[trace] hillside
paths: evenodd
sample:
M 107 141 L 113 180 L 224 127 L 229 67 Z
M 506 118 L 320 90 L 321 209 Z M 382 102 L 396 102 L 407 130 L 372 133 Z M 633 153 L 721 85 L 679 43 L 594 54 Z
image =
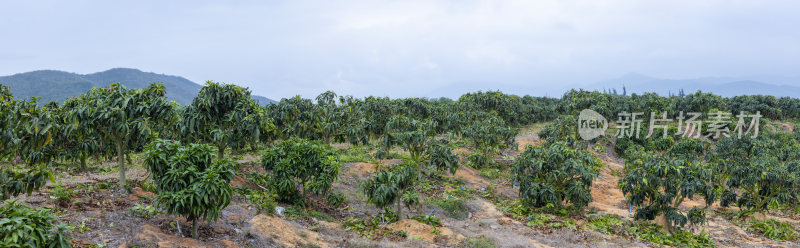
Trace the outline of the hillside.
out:
M 81 74 L 52 70 L 41 70 L 0 77 L 0 83 L 10 87 L 15 97 L 20 98 L 28 98 L 34 96 L 42 97 L 41 102 L 56 101 L 60 102 L 70 97 L 82 94 L 94 87 L 104 87 L 113 82 L 118 82 L 129 88 L 142 88 L 152 83 L 160 82 L 164 84 L 167 90 L 167 97 L 183 105 L 189 105 L 202 86 L 182 77 L 140 71 L 136 69 L 122 68 L 116 68 L 105 71 L 89 74 Z M 276 101 L 260 96 L 252 96 L 261 104 L 270 104 Z
M 745 95 L 771 95 L 777 97 L 782 97 L 787 96 L 796 98 L 800 97 L 800 87 L 795 86 L 788 84 L 780 84 L 781 80 L 771 80 L 767 83 L 761 79 L 725 77 L 713 77 L 689 79 L 663 79 L 635 73 L 629 73 L 618 78 L 607 80 L 590 85 L 585 89 L 594 90 L 609 90 L 616 89 L 621 95 L 623 84 L 628 94 L 633 93 L 654 92 L 666 96 L 670 94 L 678 95 L 679 90 L 683 89 L 686 94 L 694 93 L 698 90 L 705 92 L 711 92 L 726 97 Z

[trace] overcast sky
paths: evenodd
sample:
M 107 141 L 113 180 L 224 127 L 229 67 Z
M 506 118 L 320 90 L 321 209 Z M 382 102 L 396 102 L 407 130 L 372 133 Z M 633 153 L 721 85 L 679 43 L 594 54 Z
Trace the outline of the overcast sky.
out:
M 800 1 L 468 1 L 382 1 L 141 1 L 0 1 L 0 76 L 41 69 L 54 69 L 86 74 L 118 67 L 138 68 L 144 71 L 182 76 L 199 83 L 211 80 L 248 86 L 256 94 L 278 99 L 299 94 L 310 97 L 329 89 L 341 94 L 393 96 L 427 96 L 477 88 L 495 88 L 535 95 L 559 95 L 562 88 L 614 78 L 630 72 L 665 78 L 687 78 L 713 76 L 746 77 L 756 75 L 800 77 Z

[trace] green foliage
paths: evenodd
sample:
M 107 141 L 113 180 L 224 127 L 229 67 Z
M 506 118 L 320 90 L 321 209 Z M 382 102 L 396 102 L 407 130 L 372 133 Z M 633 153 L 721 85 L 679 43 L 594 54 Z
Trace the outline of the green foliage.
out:
M 588 216 L 589 220 L 587 226 L 598 232 L 629 237 L 633 237 L 638 240 L 644 241 L 659 245 L 663 245 L 675 247 L 714 247 L 713 240 L 703 231 L 697 234 L 682 230 L 675 230 L 670 233 L 664 231 L 657 225 L 640 221 L 628 221 L 624 220 L 618 216 L 609 214 L 593 214 Z
M 419 205 L 420 201 L 420 196 L 418 192 L 416 191 L 406 191 L 406 192 L 402 194 L 401 199 L 402 203 L 409 209 L 413 206 Z
M 64 187 L 59 183 L 54 184 L 52 190 L 48 190 L 49 195 L 50 193 L 50 198 L 56 200 L 58 203 L 63 204 L 67 204 L 72 203 L 74 195 L 78 193 L 76 190 L 69 188 Z
M 411 159 L 415 162 L 420 163 L 424 160 L 423 155 L 429 141 L 429 139 L 433 134 L 436 124 L 432 119 L 422 120 L 414 119 L 401 115 L 393 116 L 386 125 L 386 134 L 384 137 L 384 146 L 388 149 L 397 145 L 401 146 L 402 148 L 410 153 Z
M 687 222 L 693 224 L 701 224 L 705 222 L 705 209 L 693 208 L 687 212 L 680 209 L 680 205 L 685 199 L 700 195 L 704 198 L 707 205 L 711 205 L 716 199 L 716 193 L 713 187 L 709 182 L 711 178 L 711 172 L 705 168 L 709 167 L 701 162 L 676 159 L 657 153 L 648 153 L 636 159 L 627 159 L 625 165 L 626 174 L 619 182 L 621 190 L 632 206 L 641 207 L 636 210 L 635 219 L 653 220 L 659 215 L 663 214 L 671 226 L 684 226 Z
M 131 214 L 131 215 L 148 219 L 155 217 L 163 213 L 155 207 L 151 205 L 147 205 L 137 204 L 135 206 L 130 208 L 128 212 Z
M 727 206 L 734 204 L 749 211 L 767 212 L 771 204 L 795 204 L 800 196 L 800 151 L 800 143 L 794 135 L 786 133 L 765 133 L 754 139 L 749 136 L 725 138 L 719 141 L 712 161 L 714 166 L 715 180 L 723 191 L 721 198 L 720 205 Z
M 345 229 L 350 231 L 354 231 L 358 233 L 363 236 L 370 237 L 377 233 L 378 225 L 373 224 L 373 222 L 362 219 L 357 219 L 353 217 L 348 217 L 342 224 Z
M 517 133 L 515 129 L 508 127 L 504 121 L 497 117 L 491 117 L 483 120 L 476 120 L 466 127 L 461 134 L 463 138 L 469 140 L 477 155 L 470 155 L 469 159 L 473 167 L 480 169 L 494 164 L 494 155 L 499 154 L 501 148 L 516 148 L 516 143 L 514 140 Z
M 280 142 L 273 147 L 264 152 L 261 161 L 262 165 L 271 176 L 268 184 L 283 201 L 302 202 L 307 191 L 321 195 L 327 194 L 338 175 L 340 164 L 335 150 L 318 142 L 295 138 L 291 138 Z M 300 191 L 297 187 L 298 182 L 304 193 L 301 199 Z
M 275 207 L 277 207 L 276 200 L 274 200 L 278 197 L 274 194 L 266 191 L 247 189 L 237 189 L 242 192 L 248 202 L 254 206 L 259 214 L 275 214 Z
M 480 176 L 481 176 L 488 179 L 495 179 L 508 176 L 508 174 L 498 169 L 494 168 L 486 168 L 479 171 Z
M 524 203 L 532 207 L 544 207 L 549 204 L 559 208 L 568 208 L 580 211 L 593 200 L 590 191 L 592 182 L 597 175 L 597 170 L 601 165 L 598 160 L 586 152 L 571 148 L 565 143 L 557 142 L 547 147 L 529 146 L 518 156 L 513 165 L 512 174 L 514 181 L 520 184 L 520 197 Z
M 61 157 L 80 161 L 80 170 L 88 170 L 86 163 L 87 157 L 103 152 L 101 142 L 101 136 L 94 127 L 94 123 L 91 122 L 93 118 L 91 103 L 89 102 L 90 98 L 85 95 L 71 98 L 66 100 L 60 109 L 59 122 L 61 128 L 59 134 L 56 138 L 56 141 L 62 150 Z
M 462 198 L 448 197 L 443 198 L 439 197 L 432 197 L 427 199 L 426 197 L 425 204 L 438 207 L 442 209 L 445 214 L 453 218 L 460 219 L 465 219 L 468 215 L 469 209 L 466 204 L 466 200 Z
M 303 219 L 308 219 L 315 218 L 320 220 L 329 221 L 334 221 L 334 219 L 325 213 L 314 210 L 309 209 L 305 209 L 304 207 L 297 205 L 291 207 L 284 210 L 283 215 L 292 220 Z
M 70 241 L 72 238 L 69 233 L 72 228 L 64 224 L 55 224 L 59 219 L 50 213 L 50 210 L 43 208 L 32 209 L 15 201 L 8 201 L 0 205 L 0 232 L 0 246 L 5 247 L 56 247 L 61 248 L 72 247 Z
M 752 219 L 748 221 L 748 227 L 744 228 L 747 230 L 753 230 L 766 237 L 770 239 L 781 241 L 791 240 L 795 240 L 800 239 L 800 235 L 794 225 L 788 222 L 783 222 L 778 220 L 774 218 L 763 220 L 758 220 Z
M 55 181 L 47 165 L 58 153 L 53 137 L 58 135 L 58 128 L 57 115 L 49 108 L 39 106 L 37 98 L 27 101 L 14 101 L 7 88 L 3 87 L 0 90 L 0 111 L 4 111 L 0 117 L 0 125 L 3 129 L 0 133 L 0 158 L 20 159 L 24 163 L 25 167 L 4 166 L 0 167 L 0 201 L 25 193 L 30 194 L 44 186 L 47 180 Z
M 432 226 L 441 226 L 441 220 L 433 215 L 429 215 L 419 214 L 421 215 L 411 217 L 411 219 L 413 219 L 425 224 Z
M 413 204 L 412 197 L 404 195 L 413 187 L 416 177 L 416 173 L 414 169 L 414 162 L 405 162 L 380 171 L 374 177 L 362 182 L 361 187 L 367 198 L 367 203 L 371 204 L 388 212 L 388 208 L 391 204 L 396 203 L 397 215 L 401 216 L 402 211 L 400 203 L 405 202 L 402 198 L 405 196 L 409 201 L 406 207 L 411 207 L 408 204 Z M 418 195 L 415 200 L 418 202 Z
M 145 152 L 145 164 L 149 171 L 158 191 L 155 201 L 168 215 L 181 215 L 193 222 L 193 237 L 197 239 L 197 220 L 202 219 L 209 221 L 216 221 L 225 207 L 230 203 L 233 190 L 229 182 L 233 177 L 236 165 L 231 159 L 217 159 L 211 145 L 197 144 L 182 145 L 178 142 L 162 140 L 157 140 L 150 144 Z
M 467 248 L 493 248 L 497 247 L 492 240 L 484 236 L 481 236 L 477 237 L 468 237 L 463 240 L 460 245 L 460 247 Z
M 523 220 L 527 218 L 527 216 L 532 215 L 535 211 L 519 200 L 509 200 L 500 202 L 500 205 L 503 206 L 503 213 L 509 213 L 515 219 Z
M 544 126 L 544 128 L 538 133 L 539 139 L 544 139 L 547 144 L 560 141 L 572 146 L 576 146 L 581 140 L 577 133 L 578 121 L 576 116 L 570 115 L 561 115 L 550 123 Z
M 199 143 L 210 143 L 217 147 L 218 157 L 222 158 L 227 147 L 241 148 L 248 142 L 254 144 L 261 136 L 261 132 L 269 132 L 270 123 L 260 117 L 257 110 L 258 106 L 250 97 L 250 91 L 246 88 L 230 84 L 224 84 L 208 81 L 195 98 L 192 103 L 183 110 L 183 122 L 180 133 L 184 134 L 184 139 Z
M 343 193 L 339 192 L 331 192 L 327 197 L 327 201 L 329 206 L 336 208 L 337 208 L 343 205 L 347 200 Z
M 23 193 L 30 195 L 34 191 L 45 185 L 47 180 L 54 182 L 54 175 L 44 166 L 36 166 L 26 171 L 20 170 L 15 170 L 12 168 L 0 168 L 0 200 L 5 200 L 19 195 Z
M 495 162 L 494 158 L 492 154 L 488 154 L 476 152 L 477 153 L 472 153 L 468 155 L 467 156 L 467 160 L 469 163 L 470 167 L 479 169 L 488 168 L 492 167 L 495 163 L 493 162 Z
M 676 247 L 714 247 L 713 239 L 708 236 L 708 234 L 703 231 L 698 234 L 694 234 L 688 231 L 680 230 L 675 230 L 669 233 L 662 230 L 662 228 L 656 225 L 644 222 L 635 222 L 626 229 L 626 233 L 633 236 L 638 240 L 649 242 L 655 244 Z
M 153 84 L 144 89 L 132 90 L 127 89 L 119 83 L 114 83 L 105 88 L 94 88 L 81 97 L 86 99 L 81 101 L 80 108 L 88 108 L 91 114 L 87 121 L 105 143 L 110 143 L 115 146 L 120 176 L 120 186 L 125 188 L 126 182 L 126 157 L 130 149 L 143 146 L 154 137 L 159 127 L 170 126 L 169 121 L 173 119 L 174 110 L 172 105 L 165 97 L 165 87 L 161 84 Z
M 609 234 L 622 233 L 627 224 L 618 216 L 610 214 L 603 214 L 597 215 L 589 215 L 589 221 L 587 225 L 594 230 L 602 233 Z
M 367 146 L 352 146 L 345 149 L 339 151 L 339 157 L 341 162 L 367 162 L 374 161 L 374 157 L 370 154 Z
M 452 152 L 452 148 L 447 140 L 442 139 L 437 142 L 431 142 L 428 147 L 426 152 L 428 153 L 429 161 L 437 170 L 441 171 L 448 170 L 451 174 L 455 174 L 458 168 L 459 168 L 458 157 Z
M 541 227 L 545 226 L 549 224 L 556 223 L 556 219 L 554 216 L 547 214 L 539 213 L 535 213 L 528 216 L 526 225 L 530 227 Z

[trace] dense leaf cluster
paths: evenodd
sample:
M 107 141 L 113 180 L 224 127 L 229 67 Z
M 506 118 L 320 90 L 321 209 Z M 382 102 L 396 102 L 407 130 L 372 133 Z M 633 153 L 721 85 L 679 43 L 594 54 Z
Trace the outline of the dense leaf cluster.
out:
M 576 210 L 581 210 L 593 200 L 590 189 L 593 181 L 597 176 L 600 163 L 596 158 L 584 151 L 572 148 L 564 142 L 557 142 L 545 147 L 533 146 L 527 146 L 515 161 L 512 170 L 514 182 L 519 183 L 520 190 L 519 194 L 522 201 L 532 207 L 543 207 L 550 205 L 559 208 L 570 208 Z
M 707 206 L 712 204 L 716 199 L 716 193 L 713 186 L 710 182 L 712 176 L 707 164 L 692 160 L 678 159 L 659 153 L 648 152 L 642 154 L 638 154 L 627 160 L 625 165 L 626 175 L 619 182 L 621 191 L 625 194 L 631 205 L 638 207 L 635 214 L 636 219 L 654 220 L 658 215 L 663 215 L 671 226 L 683 226 L 688 223 L 695 224 L 705 223 L 705 213 L 703 209 L 695 207 L 686 212 L 679 207 L 684 200 L 691 199 L 697 195 L 702 196 Z
M 180 215 L 193 222 L 193 237 L 197 238 L 197 220 L 215 221 L 221 215 L 221 211 L 230 203 L 233 190 L 229 182 L 233 177 L 236 165 L 231 159 L 217 159 L 213 146 L 202 144 L 194 144 L 182 145 L 179 141 L 157 140 L 150 144 L 145 152 L 145 163 L 155 184 L 158 193 L 155 200 L 160 208 L 170 215 Z
M 0 247 L 41 247 L 64 248 L 73 247 L 69 241 L 71 237 L 68 233 L 72 228 L 64 224 L 57 224 L 57 217 L 51 213 L 49 209 L 43 208 L 34 209 L 14 201 L 8 201 L 0 205 L 0 232 Z
M 293 137 L 278 143 L 264 152 L 262 156 L 261 163 L 270 176 L 269 182 L 270 188 L 274 189 L 281 200 L 295 202 L 302 202 L 305 198 L 306 193 L 323 194 L 328 193 L 337 177 L 340 169 L 340 163 L 335 151 L 327 145 L 322 143 Z

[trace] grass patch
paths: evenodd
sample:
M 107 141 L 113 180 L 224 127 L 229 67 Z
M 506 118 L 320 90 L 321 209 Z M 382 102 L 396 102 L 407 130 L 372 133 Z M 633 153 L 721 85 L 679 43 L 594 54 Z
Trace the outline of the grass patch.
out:
M 603 233 L 635 238 L 637 240 L 648 242 L 658 245 L 662 245 L 676 247 L 714 247 L 713 241 L 704 230 L 697 234 L 688 231 L 677 229 L 670 233 L 663 230 L 663 228 L 657 225 L 643 221 L 627 221 L 615 215 L 605 214 L 590 214 L 587 226 L 596 231 Z
M 61 185 L 61 182 L 59 182 L 53 185 L 53 189 L 46 191 L 50 194 L 50 198 L 54 200 L 60 204 L 69 204 L 73 202 L 75 196 L 78 192 L 77 190 L 65 187 Z
M 286 218 L 291 220 L 302 219 L 308 219 L 313 218 L 330 222 L 335 220 L 332 217 L 325 213 L 314 210 L 306 209 L 301 207 L 295 206 L 294 207 L 288 208 L 282 213 Z
M 591 228 L 596 231 L 603 233 L 608 234 L 620 233 L 624 231 L 625 227 L 625 223 L 620 217 L 616 215 L 606 214 L 601 214 L 597 215 L 590 215 L 588 219 L 589 219 L 587 226 Z
M 497 247 L 492 240 L 484 236 L 481 236 L 477 237 L 469 237 L 465 239 L 461 242 L 460 247 L 467 248 L 493 248 Z
M 508 173 L 504 172 L 499 169 L 495 168 L 484 168 L 479 171 L 480 176 L 488 179 L 493 180 L 499 178 L 509 178 L 510 176 Z
M 791 223 L 785 222 L 780 221 L 774 218 L 763 220 L 758 220 L 752 219 L 747 222 L 747 226 L 745 226 L 745 230 L 749 230 L 754 231 L 767 238 L 780 241 L 795 240 L 799 239 L 800 235 L 793 225 Z
M 428 198 L 424 201 L 426 205 L 434 206 L 442 209 L 445 213 L 447 215 L 453 218 L 460 219 L 465 219 L 468 215 L 468 208 L 466 205 L 466 200 L 464 199 L 452 197 L 444 198 L 436 197 Z
M 353 146 L 339 151 L 339 158 L 341 162 L 371 162 L 375 161 L 375 157 L 370 154 L 368 147 L 364 146 Z
M 138 204 L 129 209 L 129 214 L 133 215 L 134 216 L 141 217 L 147 219 L 151 219 L 149 218 L 155 217 L 163 213 L 155 207 L 151 205 L 144 205 Z

